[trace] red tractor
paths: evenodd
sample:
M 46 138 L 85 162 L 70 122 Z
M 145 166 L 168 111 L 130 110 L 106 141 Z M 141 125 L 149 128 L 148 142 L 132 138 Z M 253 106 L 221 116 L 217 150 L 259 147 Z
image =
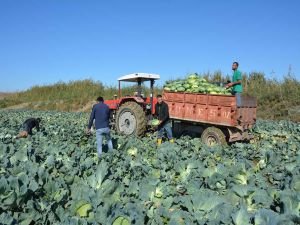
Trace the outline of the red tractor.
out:
M 118 133 L 126 135 L 142 135 L 146 130 L 149 121 L 152 117 L 155 112 L 155 106 L 157 99 L 153 97 L 154 91 L 153 87 L 156 80 L 160 79 L 160 76 L 155 74 L 137 73 L 123 76 L 118 79 L 119 85 L 119 92 L 117 97 L 116 95 L 114 100 L 106 100 L 105 102 L 111 110 L 111 117 L 112 125 Z M 128 96 L 122 97 L 121 82 L 132 82 L 137 83 L 137 90 L 132 96 Z M 144 97 L 142 93 L 142 83 L 150 80 L 150 97 Z

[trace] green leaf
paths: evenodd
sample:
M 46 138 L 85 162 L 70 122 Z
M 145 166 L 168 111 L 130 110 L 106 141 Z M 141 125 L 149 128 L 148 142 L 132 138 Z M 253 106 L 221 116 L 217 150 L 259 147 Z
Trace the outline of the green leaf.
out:
M 26 219 L 22 221 L 21 221 L 20 225 L 29 225 L 33 222 L 32 219 L 33 218 L 28 218 Z
M 38 183 L 34 180 L 31 180 L 28 188 L 32 191 L 35 192 L 39 187 Z
M 244 197 L 248 196 L 254 192 L 253 189 L 248 186 L 240 185 L 235 185 L 232 187 L 232 191 L 240 197 Z
M 95 172 L 96 173 L 92 175 L 87 178 L 87 181 L 90 186 L 95 189 L 100 189 L 103 182 L 105 178 L 108 173 L 108 166 L 106 162 L 102 162 L 97 168 Z
M 232 215 L 232 219 L 233 219 L 235 225 L 250 225 L 250 216 L 246 209 L 243 206 L 241 209 Z
M 0 214 L 0 218 L 1 224 L 6 225 L 11 225 L 16 224 L 16 222 L 14 218 L 10 215 L 7 213 L 4 212 Z
M 300 212 L 300 196 L 299 194 L 287 191 L 280 193 L 280 199 L 283 204 L 283 209 L 284 213 L 290 215 L 294 215 L 299 216 Z
M 262 209 L 258 211 L 255 216 L 254 223 L 256 225 L 264 225 L 279 224 L 279 215 L 277 214 L 273 211 L 265 209 Z
M 203 192 L 205 193 L 197 192 L 199 193 L 195 193 L 192 197 L 192 201 L 194 210 L 198 210 L 207 212 L 211 210 L 220 204 L 224 203 L 224 199 L 214 193 L 208 192 Z

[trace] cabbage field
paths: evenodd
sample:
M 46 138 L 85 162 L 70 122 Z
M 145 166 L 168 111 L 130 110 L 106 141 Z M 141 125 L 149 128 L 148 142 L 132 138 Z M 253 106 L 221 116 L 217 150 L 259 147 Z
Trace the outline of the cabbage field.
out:
M 63 225 L 100 224 L 104 225 L 135 224 L 140 225 L 187 224 L 210 225 L 228 224 L 243 225 L 253 224 L 258 225 L 291 225 L 300 223 L 300 125 L 292 122 L 284 121 L 259 121 L 254 129 L 255 139 L 252 143 L 236 143 L 229 146 L 205 147 L 198 138 L 181 137 L 173 144 L 166 142 L 157 148 L 154 133 L 142 138 L 113 136 L 115 150 L 104 153 L 99 161 L 96 154 L 95 135 L 88 137 L 84 132 L 88 119 L 88 114 L 80 113 L 71 113 L 28 111 L 0 111 L 0 224 L 9 225 L 13 224 L 30 225 L 35 224 L 50 225 Z M 27 117 L 42 117 L 42 128 L 40 132 L 34 131 L 34 135 L 26 139 L 14 139 L 21 124 Z

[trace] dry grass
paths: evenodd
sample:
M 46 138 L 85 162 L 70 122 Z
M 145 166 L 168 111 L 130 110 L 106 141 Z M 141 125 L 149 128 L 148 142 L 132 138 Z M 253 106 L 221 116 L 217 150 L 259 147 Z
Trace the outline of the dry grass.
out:
M 106 99 L 113 99 L 113 95 L 118 94 L 118 89 L 114 86 L 104 86 L 101 82 L 90 80 L 80 80 L 78 81 L 71 81 L 66 83 L 60 82 L 52 85 L 40 86 L 35 86 L 25 91 L 9 95 L 0 100 L 0 108 L 8 108 L 6 107 L 18 108 L 22 107 L 27 108 L 43 110 L 71 111 L 75 111 L 82 110 L 86 111 L 90 110 L 89 105 L 93 103 L 98 96 L 102 96 Z M 132 95 L 136 90 L 136 86 L 126 86 L 122 88 L 122 95 Z M 149 89 L 143 86 L 143 92 L 147 95 L 149 95 Z M 157 88 L 155 89 L 156 93 L 161 89 Z

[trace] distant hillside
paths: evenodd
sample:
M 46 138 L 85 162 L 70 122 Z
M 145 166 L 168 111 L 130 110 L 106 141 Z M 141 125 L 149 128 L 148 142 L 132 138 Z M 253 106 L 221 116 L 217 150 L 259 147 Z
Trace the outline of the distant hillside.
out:
M 107 87 L 98 81 L 88 80 L 78 80 L 80 81 L 60 82 L 52 85 L 40 86 L 35 86 L 25 91 L 12 94 L 0 93 L 0 108 L 11 108 L 15 109 L 22 108 L 28 108 L 42 110 L 75 111 L 89 111 L 98 96 L 102 96 L 106 99 L 112 99 L 114 95 L 119 92 L 116 86 Z M 280 81 L 272 79 L 267 79 L 263 73 L 254 72 L 249 74 L 243 74 L 243 80 L 244 94 L 257 97 L 258 103 L 258 117 L 265 119 L 289 119 L 300 122 L 300 81 L 291 76 L 286 76 Z M 202 74 L 205 78 L 211 82 L 223 82 L 230 78 L 223 75 L 219 72 L 209 74 Z M 122 89 L 123 95 L 132 95 L 137 88 L 134 86 L 128 86 Z M 144 88 L 144 93 L 149 96 L 149 89 Z M 161 89 L 157 86 L 155 93 L 161 93 Z
M 13 94 L 14 93 L 0 92 L 0 100 L 1 100 L 8 97 L 9 96 Z

